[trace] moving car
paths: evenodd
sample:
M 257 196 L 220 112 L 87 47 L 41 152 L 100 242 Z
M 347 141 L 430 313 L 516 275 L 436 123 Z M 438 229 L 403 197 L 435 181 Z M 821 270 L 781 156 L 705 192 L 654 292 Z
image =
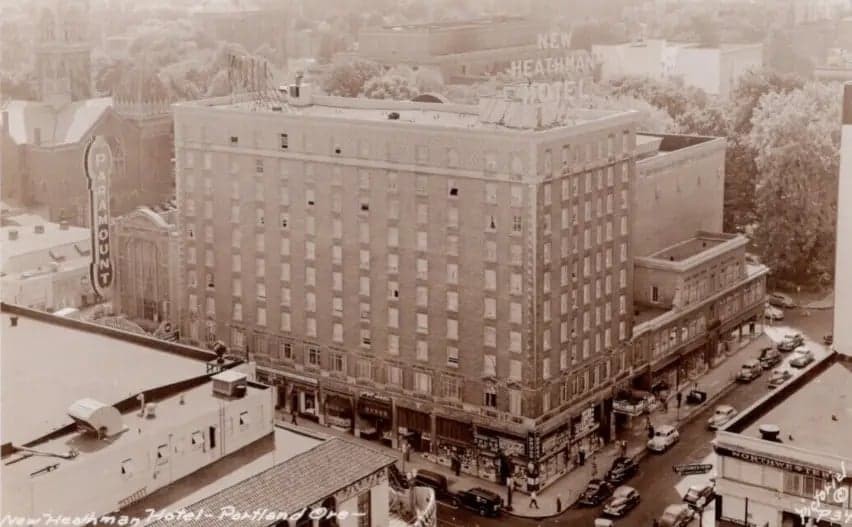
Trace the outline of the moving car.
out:
M 794 351 L 794 355 L 790 362 L 791 367 L 799 368 L 803 368 L 815 360 L 813 353 L 808 349 L 804 347 L 799 347 Z
M 621 486 L 614 490 L 612 497 L 606 503 L 603 508 L 603 515 L 620 517 L 625 515 L 639 503 L 640 499 L 640 493 L 635 489 L 628 486 Z
M 600 504 L 610 496 L 612 495 L 613 489 L 609 483 L 600 479 L 592 479 L 588 484 L 586 488 L 578 499 L 578 504 L 582 506 L 596 506 Z
M 614 460 L 612 465 L 605 477 L 607 481 L 613 484 L 620 484 L 636 474 L 638 471 L 638 465 L 631 457 L 619 457 Z
M 658 427 L 654 431 L 654 435 L 647 443 L 647 448 L 654 452 L 663 452 L 679 440 L 679 431 L 670 425 L 663 425 Z
M 767 303 L 765 309 L 764 314 L 764 318 L 773 321 L 780 321 L 784 319 L 784 312 L 779 308 L 773 306 Z
M 717 405 L 714 415 L 708 420 L 708 428 L 711 430 L 716 430 L 720 428 L 735 417 L 738 411 L 733 407 L 729 405 Z
M 794 350 L 798 347 L 804 345 L 804 337 L 799 333 L 789 335 L 785 335 L 781 343 L 779 343 L 777 347 L 778 351 L 783 352 L 790 352 Z
M 773 306 L 784 308 L 791 308 L 795 307 L 795 303 L 792 298 L 788 295 L 778 292 L 774 292 L 769 294 L 767 299 L 769 304 Z
M 686 504 L 677 504 L 673 505 L 669 505 L 665 510 L 659 521 L 660 527 L 685 527 L 692 519 L 694 515 L 694 511 Z
M 768 369 L 776 365 L 782 361 L 782 357 L 780 353 L 775 349 L 771 347 L 767 347 L 762 349 L 758 360 L 764 369 Z
M 789 370 L 783 369 L 777 369 L 772 372 L 770 377 L 768 385 L 770 389 L 776 388 L 788 380 L 793 376 Z
M 715 487 L 712 482 L 704 485 L 697 485 L 691 486 L 683 497 L 683 501 L 687 504 L 699 508 L 703 508 L 699 504 L 703 498 L 704 505 L 705 505 L 715 498 Z
M 479 487 L 477 487 L 460 492 L 458 496 L 458 502 L 463 506 L 478 513 L 481 516 L 490 516 L 494 517 L 499 516 L 502 506 L 502 497 L 493 492 Z
M 744 363 L 737 375 L 737 380 L 741 382 L 750 382 L 758 377 L 762 374 L 763 368 L 759 361 L 753 359 Z
M 414 478 L 414 486 L 422 486 L 431 487 L 435 492 L 436 499 L 448 501 L 452 503 L 456 502 L 455 496 L 449 491 L 447 479 L 444 475 L 432 471 L 419 469 Z

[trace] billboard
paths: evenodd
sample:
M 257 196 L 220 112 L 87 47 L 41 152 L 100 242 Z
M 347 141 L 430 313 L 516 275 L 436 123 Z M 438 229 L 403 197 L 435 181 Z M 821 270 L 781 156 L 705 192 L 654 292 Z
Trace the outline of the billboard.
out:
M 114 278 L 114 267 L 111 256 L 110 235 L 110 181 L 112 172 L 113 156 L 107 140 L 102 136 L 95 136 L 86 148 L 84 155 L 84 166 L 90 197 L 90 207 L 91 215 L 90 222 L 92 246 L 92 260 L 90 266 L 90 278 L 92 287 L 99 298 L 106 299 Z

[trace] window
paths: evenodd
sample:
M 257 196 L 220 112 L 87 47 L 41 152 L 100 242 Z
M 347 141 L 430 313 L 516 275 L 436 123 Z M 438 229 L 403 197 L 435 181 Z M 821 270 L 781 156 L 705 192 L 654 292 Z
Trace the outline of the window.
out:
M 447 366 L 457 367 L 459 362 L 458 348 L 454 347 L 446 347 L 447 359 Z
M 318 367 L 320 364 L 320 351 L 317 347 L 310 346 L 308 349 L 308 353 L 307 357 L 308 365 Z
M 496 290 L 496 281 L 497 283 L 496 274 L 496 270 L 486 269 L 484 275 L 485 289 L 493 291 Z
M 458 284 L 458 264 L 447 264 L 447 283 L 452 284 Z
M 497 360 L 496 355 L 484 355 L 483 375 L 487 377 L 492 377 L 496 376 L 496 364 Z
M 250 422 L 249 417 L 248 411 L 244 411 L 239 414 L 239 422 L 240 430 L 248 430 Z
M 400 386 L 402 382 L 401 368 L 396 366 L 389 365 L 387 368 L 388 383 L 393 385 Z
M 458 321 L 453 319 L 447 319 L 447 339 L 454 340 L 458 340 Z
M 493 204 L 497 204 L 497 190 L 496 185 L 488 182 L 485 186 L 485 199 L 486 203 Z
M 432 389 L 431 386 L 431 376 L 425 373 L 419 372 L 415 372 L 415 391 L 425 394 L 430 394 Z
M 388 326 L 392 328 L 398 328 L 399 323 L 398 310 L 395 308 L 389 308 L 388 313 Z
M 238 136 L 230 136 L 230 143 L 236 145 L 234 144 L 238 144 L 239 140 Z
M 191 445 L 196 449 L 203 449 L 204 443 L 205 442 L 204 438 L 204 434 L 200 431 L 196 431 L 192 433 L 190 440 Z
M 511 189 L 511 205 L 514 207 L 521 207 L 523 203 L 523 188 L 519 186 L 512 186 Z
M 417 215 L 417 222 L 420 224 L 426 224 L 428 221 L 428 206 L 424 203 L 418 203 L 416 207 Z
M 286 133 L 281 133 L 280 136 L 280 148 L 283 149 L 288 149 L 289 143 L 288 138 L 288 134 Z
M 496 299 L 492 298 L 484 298 L 484 318 L 489 319 L 496 319 Z
M 522 340 L 521 333 L 517 331 L 511 331 L 510 336 L 509 351 L 516 353 L 520 353 L 522 350 Z
M 454 180 L 449 180 L 448 183 L 448 193 L 450 198 L 457 198 L 459 194 L 459 189 Z
M 392 335 L 388 335 L 388 353 L 392 355 L 399 355 L 399 335 Z
M 292 352 L 292 344 L 283 340 L 279 342 L 279 354 L 280 358 L 288 360 L 292 360 L 293 357 Z
M 509 390 L 509 412 L 513 415 L 518 416 L 522 415 L 522 398 L 520 390 Z
M 428 343 L 423 340 L 418 340 L 415 347 L 416 349 L 416 359 L 420 361 L 424 361 L 424 362 L 429 360 L 429 352 Z
M 416 262 L 417 279 L 422 280 L 428 280 L 428 261 L 423 258 L 418 258 Z
M 306 335 L 312 337 L 316 337 L 317 335 L 316 318 L 306 318 Z
M 345 359 L 342 353 L 331 353 L 331 370 L 337 372 L 345 372 Z
M 417 333 L 428 333 L 428 315 L 424 313 L 417 313 L 416 319 L 417 321 Z
M 513 215 L 512 231 L 515 233 L 521 233 L 523 229 L 522 217 L 517 215 L 515 215 L 514 217 Z
M 658 286 L 652 284 L 651 289 L 650 296 L 651 302 L 657 303 L 660 301 L 659 296 L 659 291 Z
M 237 302 L 236 301 L 233 305 L 233 320 L 238 321 L 242 321 L 242 307 L 241 303 Z

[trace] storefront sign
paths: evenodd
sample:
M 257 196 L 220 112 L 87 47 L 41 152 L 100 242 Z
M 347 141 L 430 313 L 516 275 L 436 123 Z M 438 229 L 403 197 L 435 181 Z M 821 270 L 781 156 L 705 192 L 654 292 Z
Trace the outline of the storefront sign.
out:
M 546 82 L 532 82 L 526 85 L 519 86 L 517 93 L 525 104 L 536 103 L 557 103 L 571 99 L 578 96 L 582 96 L 582 80 L 578 82 L 563 80 L 562 81 Z
M 381 419 L 390 420 L 392 419 L 392 412 L 390 404 L 385 402 L 362 396 L 359 401 L 359 412 L 363 415 L 374 417 Z
M 714 468 L 712 464 L 682 464 L 680 465 L 675 465 L 672 467 L 674 472 L 681 475 L 705 474 Z
M 565 448 L 570 442 L 570 430 L 567 428 L 553 433 L 542 441 L 542 451 L 546 454 Z
M 739 451 L 717 446 L 715 450 L 718 455 L 726 456 L 752 463 L 768 466 L 791 472 L 812 476 L 819 477 L 826 480 L 832 478 L 832 471 L 808 466 L 797 463 Z
M 112 169 L 113 158 L 109 145 L 103 136 L 96 136 L 86 147 L 84 158 L 84 165 L 90 197 L 90 204 L 91 216 L 90 221 L 92 245 L 92 261 L 90 265 L 90 275 L 93 288 L 96 294 L 101 298 L 106 298 L 113 281 L 114 270 L 111 256 L 110 237 L 110 180 Z
M 512 61 L 507 73 L 517 78 L 528 78 L 547 75 L 592 75 L 597 65 L 597 61 L 587 50 L 577 49 L 571 49 L 572 33 L 556 32 L 538 34 L 538 50 L 558 50 L 555 56 L 541 58 Z
M 474 433 L 474 442 L 478 449 L 491 452 L 497 452 L 500 447 L 498 438 L 494 437 L 486 436 L 478 433 Z
M 541 452 L 541 437 L 535 432 L 528 434 L 527 439 L 527 457 L 530 459 L 539 459 Z
M 613 402 L 613 412 L 619 413 L 635 417 L 643 414 L 645 410 L 645 402 L 644 400 L 633 402 L 626 400 L 617 400 Z

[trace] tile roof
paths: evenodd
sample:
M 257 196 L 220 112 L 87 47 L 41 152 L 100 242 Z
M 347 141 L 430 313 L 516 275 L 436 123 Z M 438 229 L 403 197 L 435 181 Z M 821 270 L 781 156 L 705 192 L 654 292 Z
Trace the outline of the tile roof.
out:
M 187 507 L 187 511 L 204 511 L 203 515 L 193 522 L 193 527 L 232 527 L 236 524 L 231 517 L 219 518 L 221 510 L 232 507 L 239 513 L 251 513 L 264 510 L 269 514 L 285 513 L 292 514 L 323 500 L 338 491 L 392 464 L 396 459 L 378 451 L 338 438 L 333 438 L 237 484 Z M 266 526 L 274 524 L 276 520 L 247 518 L 240 521 L 240 525 Z M 148 527 L 159 527 L 173 524 L 162 518 Z
M 40 129 L 40 143 L 45 146 L 78 143 L 101 117 L 113 104 L 112 97 L 103 97 L 72 102 L 64 105 L 57 109 L 50 105 L 42 102 L 14 100 L 9 102 L 5 110 L 8 114 L 10 136 L 16 144 L 35 144 L 35 129 Z

